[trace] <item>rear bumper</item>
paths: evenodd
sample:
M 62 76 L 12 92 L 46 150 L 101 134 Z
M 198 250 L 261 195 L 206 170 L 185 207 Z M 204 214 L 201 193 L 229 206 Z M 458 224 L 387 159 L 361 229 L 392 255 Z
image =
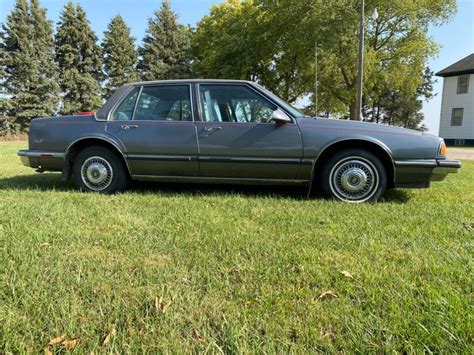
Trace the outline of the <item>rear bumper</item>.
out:
M 21 150 L 16 153 L 20 157 L 21 161 L 25 166 L 37 169 L 40 171 L 61 171 L 63 166 L 65 154 L 64 153 L 44 151 L 34 150 Z
M 431 181 L 443 181 L 449 173 L 457 173 L 462 166 L 460 161 L 456 160 L 434 159 L 427 159 L 425 160 L 410 160 L 396 161 L 394 162 L 396 170 L 395 179 L 395 187 L 414 187 L 418 188 L 425 187 L 429 187 Z

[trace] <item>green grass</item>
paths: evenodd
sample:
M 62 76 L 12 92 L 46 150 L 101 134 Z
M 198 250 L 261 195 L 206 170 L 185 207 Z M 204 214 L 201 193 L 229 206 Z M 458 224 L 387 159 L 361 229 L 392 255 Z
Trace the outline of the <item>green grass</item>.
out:
M 473 320 L 474 162 L 465 162 L 461 172 L 427 190 L 397 190 L 387 193 L 382 203 L 354 205 L 316 199 L 304 200 L 302 192 L 285 189 L 164 185 L 139 185 L 122 194 L 109 196 L 76 192 L 72 184 L 59 182 L 59 174 L 39 174 L 21 165 L 15 151 L 26 146 L 25 142 L 0 142 L 0 353 L 38 352 L 46 347 L 49 340 L 64 334 L 67 339 L 78 339 L 75 352 L 148 352 L 303 352 L 307 351 L 352 352 L 416 352 L 473 353 Z M 157 297 L 171 303 L 164 314 L 156 312 L 155 301 Z M 317 299 L 325 291 L 333 291 L 338 298 Z M 64 351 L 64 344 L 49 347 L 53 351 Z M 112 332 L 108 345 L 102 346 L 104 338 Z

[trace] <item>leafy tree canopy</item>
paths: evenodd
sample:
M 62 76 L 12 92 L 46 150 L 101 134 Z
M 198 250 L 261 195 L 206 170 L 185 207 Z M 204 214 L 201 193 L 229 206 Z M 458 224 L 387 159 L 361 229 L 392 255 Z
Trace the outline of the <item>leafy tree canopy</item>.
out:
M 318 111 L 337 116 L 349 117 L 354 115 L 357 80 L 359 1 L 351 0 L 325 1 L 321 0 L 285 0 L 275 1 L 230 0 L 212 7 L 210 14 L 200 21 L 193 42 L 193 50 L 196 57 L 195 68 L 200 76 L 256 80 L 285 99 L 293 103 L 305 96 L 313 99 L 316 71 L 315 64 L 315 47 L 318 46 Z M 439 25 L 450 19 L 456 10 L 455 0 L 366 0 L 366 33 L 364 87 L 364 104 L 372 107 L 379 97 L 389 92 L 397 92 L 401 97 L 412 98 L 417 96 L 417 90 L 423 85 L 425 68 L 428 59 L 437 53 L 438 45 L 427 35 L 428 25 Z M 369 17 L 375 7 L 380 16 L 375 21 Z

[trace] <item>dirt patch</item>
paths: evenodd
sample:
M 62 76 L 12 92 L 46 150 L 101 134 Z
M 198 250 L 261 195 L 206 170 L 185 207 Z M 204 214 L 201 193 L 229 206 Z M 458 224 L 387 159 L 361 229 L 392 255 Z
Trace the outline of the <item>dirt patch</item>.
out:
M 448 152 L 447 154 L 448 158 L 452 159 L 469 160 L 474 160 L 474 149 L 453 148 L 448 148 Z

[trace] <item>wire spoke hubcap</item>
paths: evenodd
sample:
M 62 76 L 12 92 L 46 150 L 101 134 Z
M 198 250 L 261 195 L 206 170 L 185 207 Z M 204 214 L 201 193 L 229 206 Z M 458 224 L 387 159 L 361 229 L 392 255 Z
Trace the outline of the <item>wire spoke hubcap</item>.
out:
M 362 202 L 371 198 L 378 188 L 378 174 L 376 169 L 371 162 L 360 157 L 350 157 L 340 161 L 332 168 L 330 176 L 330 186 L 332 191 L 339 199 L 352 202 Z
M 113 170 L 109 162 L 101 157 L 95 156 L 87 159 L 83 164 L 81 168 L 81 177 L 84 184 L 90 189 L 96 191 L 101 191 L 107 188 L 111 184 L 113 176 Z

